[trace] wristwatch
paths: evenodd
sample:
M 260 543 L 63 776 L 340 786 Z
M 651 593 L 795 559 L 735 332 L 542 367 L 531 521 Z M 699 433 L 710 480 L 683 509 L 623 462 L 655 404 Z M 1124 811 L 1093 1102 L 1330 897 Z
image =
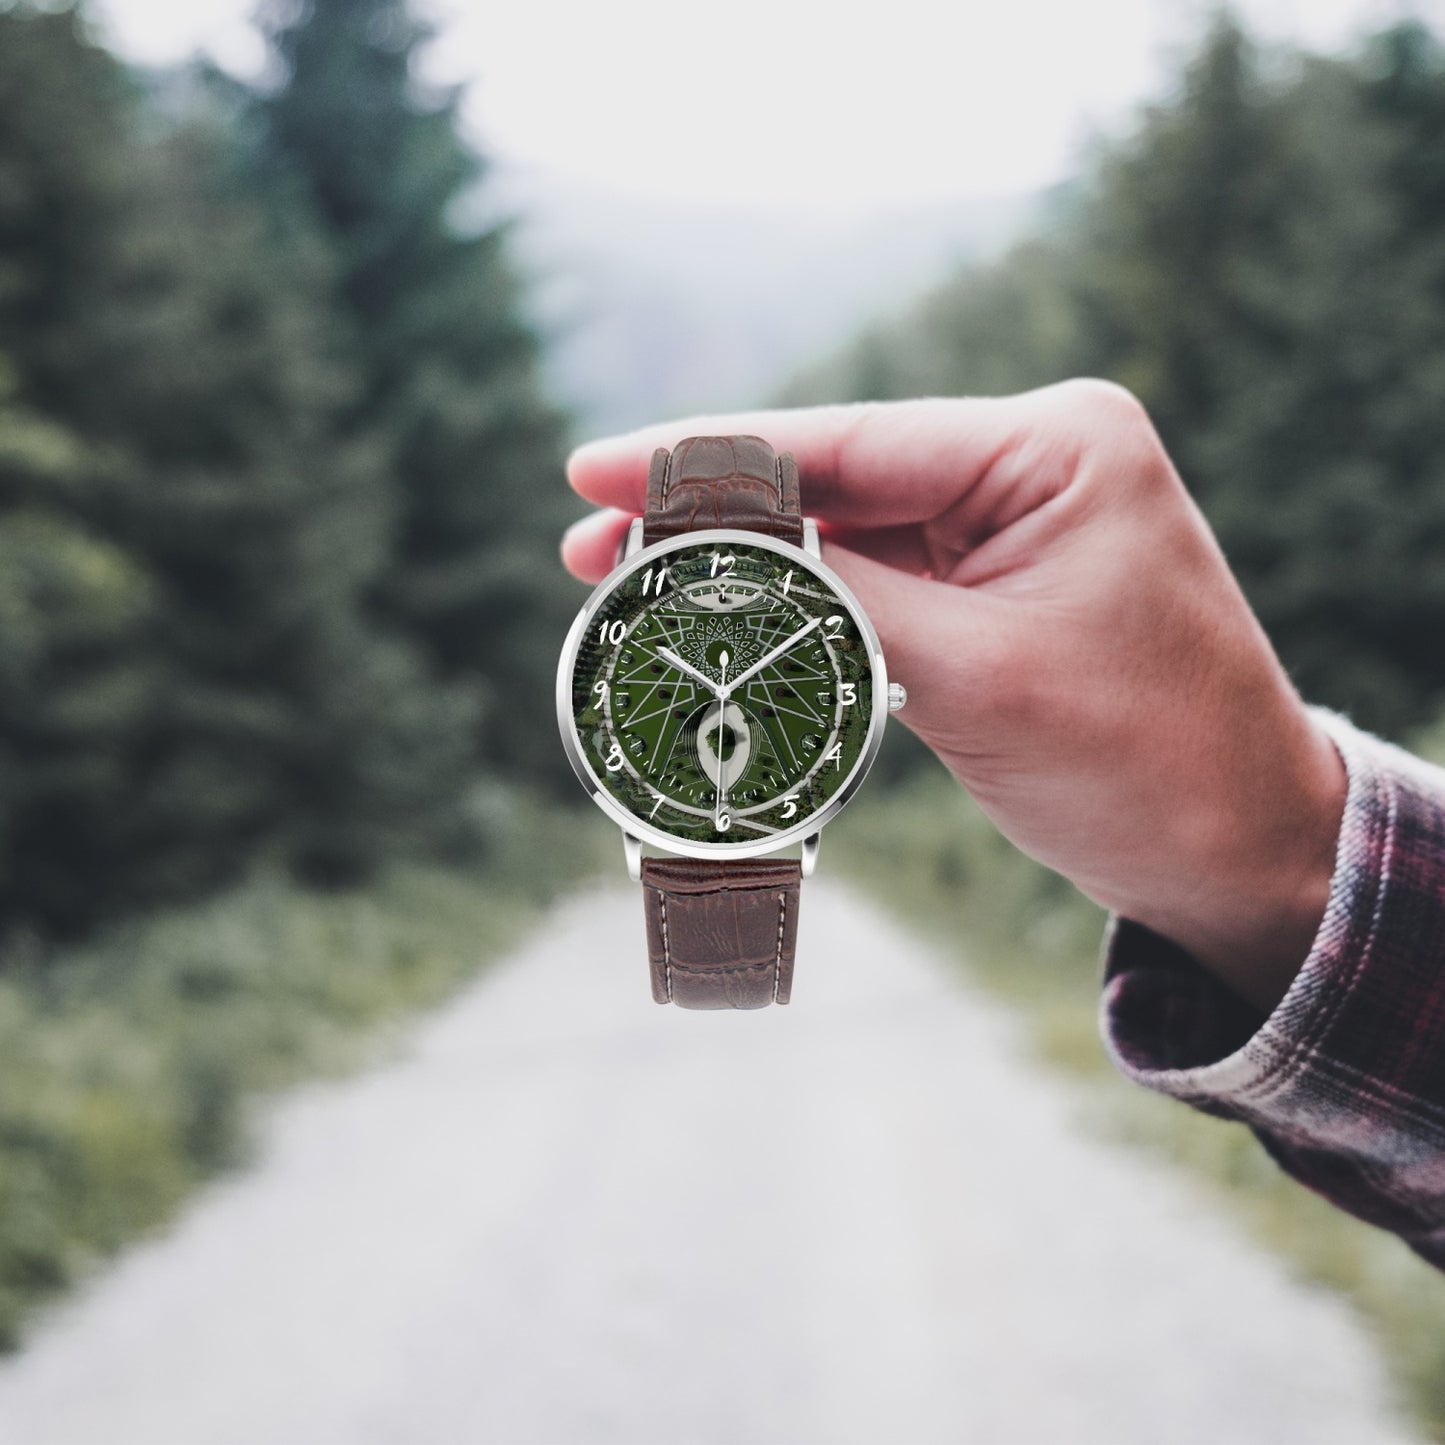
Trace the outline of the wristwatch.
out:
M 693 437 L 652 456 L 644 515 L 633 521 L 619 563 L 584 604 L 565 641 L 558 673 L 558 721 L 571 766 L 597 803 L 622 828 L 629 875 L 642 883 L 654 999 L 688 1008 L 754 1008 L 790 999 L 801 880 L 814 870 L 820 831 L 855 793 L 880 747 L 886 716 L 907 700 L 902 686 L 889 683 L 876 631 L 846 584 L 821 561 L 816 523 L 801 516 L 796 461 L 756 436 Z

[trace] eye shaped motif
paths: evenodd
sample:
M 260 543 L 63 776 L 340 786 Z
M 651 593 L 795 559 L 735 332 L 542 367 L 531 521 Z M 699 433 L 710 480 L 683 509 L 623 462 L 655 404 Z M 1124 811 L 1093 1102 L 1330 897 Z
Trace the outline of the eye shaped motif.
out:
M 719 785 L 725 768 L 728 781 L 732 785 L 744 776 L 752 753 L 751 729 L 745 713 L 735 702 L 713 703 L 706 708 L 698 724 L 697 737 L 698 756 L 705 775 L 715 786 Z

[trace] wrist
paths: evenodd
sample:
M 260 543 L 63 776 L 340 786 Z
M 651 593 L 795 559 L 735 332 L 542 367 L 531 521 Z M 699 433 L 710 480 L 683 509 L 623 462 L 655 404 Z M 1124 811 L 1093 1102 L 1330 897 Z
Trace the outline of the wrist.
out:
M 1144 901 L 1120 910 L 1183 948 L 1233 990 L 1265 1012 L 1271 1011 L 1285 994 L 1311 951 L 1328 903 L 1347 788 L 1346 772 L 1338 751 L 1319 723 L 1300 707 L 1290 745 L 1276 750 L 1268 768 L 1252 779 L 1246 773 L 1239 793 L 1195 822 L 1175 896 Z

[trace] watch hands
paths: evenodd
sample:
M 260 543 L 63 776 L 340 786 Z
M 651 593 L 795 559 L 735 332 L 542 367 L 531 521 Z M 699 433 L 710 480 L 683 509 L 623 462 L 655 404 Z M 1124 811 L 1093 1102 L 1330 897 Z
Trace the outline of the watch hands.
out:
M 670 649 L 660 645 L 656 650 L 658 656 L 671 665 L 702 684 L 712 694 L 721 696 L 718 686 L 700 671 L 685 661 Z
M 723 679 L 721 683 L 715 683 L 667 647 L 659 646 L 656 650 L 659 657 L 702 684 L 720 701 L 726 701 L 739 687 L 788 651 L 823 622 L 824 618 L 815 618 L 767 653 L 758 661 L 738 675 L 729 683 L 725 677 L 729 654 L 724 651 L 720 656 Z
M 773 649 L 757 662 L 736 677 L 732 682 L 714 690 L 721 700 L 725 700 L 742 684 L 775 661 L 794 646 L 804 637 L 823 622 L 824 618 L 815 618 L 804 627 Z

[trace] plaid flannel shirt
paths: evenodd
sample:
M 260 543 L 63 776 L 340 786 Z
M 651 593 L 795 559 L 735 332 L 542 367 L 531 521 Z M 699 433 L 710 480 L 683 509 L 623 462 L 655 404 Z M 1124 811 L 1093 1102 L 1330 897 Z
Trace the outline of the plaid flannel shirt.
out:
M 1359 731 L 1332 714 L 1319 713 L 1347 765 L 1348 792 L 1327 909 L 1307 960 L 1283 1000 L 1267 1017 L 1228 990 L 1178 948 L 1129 920 L 1115 920 L 1106 939 L 1102 1029 L 1111 1055 L 1125 1076 L 1207 1112 L 1246 1123 L 1284 1170 L 1346 1211 L 1398 1235 L 1430 1262 L 1445 1269 L 1445 772 Z

